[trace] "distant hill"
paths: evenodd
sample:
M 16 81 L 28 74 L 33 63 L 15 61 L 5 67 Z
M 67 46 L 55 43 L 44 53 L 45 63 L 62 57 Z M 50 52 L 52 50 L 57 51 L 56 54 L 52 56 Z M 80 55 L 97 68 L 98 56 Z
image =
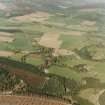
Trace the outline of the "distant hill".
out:
M 75 8 L 79 7 L 78 8 L 90 7 L 88 8 L 93 7 L 103 8 L 105 7 L 105 3 L 104 0 L 99 0 L 101 1 L 95 0 L 0 0 L 0 10 L 2 10 L 6 15 L 7 16 L 11 14 L 14 16 L 15 15 L 21 15 L 37 11 L 41 11 L 54 12 L 52 13 L 59 12 L 66 12 L 64 11 L 68 8 L 76 7 Z

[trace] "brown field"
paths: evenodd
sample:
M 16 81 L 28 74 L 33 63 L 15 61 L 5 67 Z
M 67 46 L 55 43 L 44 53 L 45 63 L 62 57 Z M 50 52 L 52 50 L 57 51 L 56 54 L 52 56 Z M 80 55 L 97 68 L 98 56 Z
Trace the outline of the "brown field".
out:
M 0 32 L 0 36 L 7 36 L 8 37 L 13 36 L 13 34 L 6 32 Z
M 49 33 L 51 32 L 47 33 L 46 34 L 42 36 L 41 41 L 40 39 L 39 44 L 46 47 L 53 48 L 57 49 L 61 47 L 60 46 L 62 42 L 62 41 L 59 40 L 60 34 L 55 32 Z
M 10 43 L 14 41 L 14 38 L 7 36 L 0 36 L 0 42 L 6 42 Z
M 74 55 L 74 52 L 71 51 L 66 49 L 55 49 L 54 53 L 52 54 L 55 56 L 59 56 L 60 55 L 65 56 L 70 55 Z
M 70 105 L 72 104 L 68 104 L 62 101 L 57 100 L 49 99 L 45 97 L 33 96 L 34 97 L 30 96 L 31 97 L 25 96 L 4 96 L 6 95 L 2 96 L 1 94 L 0 99 L 0 105 Z
M 86 26 L 95 26 L 96 25 L 96 21 L 90 21 L 86 20 L 82 22 L 81 25 Z
M 13 56 L 15 54 L 13 52 L 9 51 L 0 51 L 0 56 L 2 57 L 6 57 Z
M 52 16 L 46 12 L 35 12 L 37 13 L 33 13 L 26 15 L 22 16 L 18 16 L 13 19 L 15 19 L 21 21 L 28 21 L 26 20 L 31 21 L 42 22 L 48 19 L 50 18 L 48 17 Z
M 35 87 L 40 85 L 40 84 L 45 82 L 46 80 L 47 79 L 43 76 L 38 75 L 34 73 L 29 70 L 24 69 L 20 67 L 13 67 L 10 65 L 8 64 L 10 63 L 3 64 L 5 63 L 0 63 L 2 65 L 3 65 L 4 68 L 9 68 L 7 70 L 12 74 L 14 74 L 24 80 L 26 80 L 24 81 L 32 86 L 36 86 Z
M 24 80 L 29 84 L 33 86 L 35 86 L 39 85 L 45 81 L 45 78 L 36 74 L 26 70 L 20 69 L 22 68 L 18 68 L 10 67 L 8 66 L 10 72 L 17 75 L 18 76 Z

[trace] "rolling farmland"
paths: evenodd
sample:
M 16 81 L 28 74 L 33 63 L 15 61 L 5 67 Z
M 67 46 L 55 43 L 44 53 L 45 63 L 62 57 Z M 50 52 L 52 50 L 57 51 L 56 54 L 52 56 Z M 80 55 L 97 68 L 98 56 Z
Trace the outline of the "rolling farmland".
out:
M 105 1 L 103 0 L 43 0 L 0 0 L 0 94 L 2 94 L 0 97 L 0 105 L 47 105 L 68 105 L 68 101 L 70 105 L 104 105 L 105 93 L 104 95 L 105 85 Z

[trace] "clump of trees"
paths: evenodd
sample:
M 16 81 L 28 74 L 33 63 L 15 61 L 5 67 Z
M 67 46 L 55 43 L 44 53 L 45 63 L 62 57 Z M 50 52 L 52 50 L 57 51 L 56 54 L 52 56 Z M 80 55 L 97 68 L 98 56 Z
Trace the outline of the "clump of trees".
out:
M 80 83 L 75 81 L 76 80 L 71 79 L 67 79 L 63 77 L 57 76 L 53 75 L 55 76 L 51 76 L 43 86 L 42 91 L 43 94 L 45 94 L 58 97 L 62 97 L 63 99 L 63 96 L 69 96 L 67 95 L 72 96 L 76 94 L 77 94 L 80 89 L 81 85 Z
M 89 70 L 88 65 L 86 64 L 79 64 L 75 65 L 71 68 L 77 72 L 88 72 Z
M 1 93 L 10 94 L 24 94 L 27 90 L 27 85 L 24 81 L 17 77 L 16 76 L 16 75 L 9 72 L 5 69 L 4 68 L 0 68 L 0 89 Z
M 61 80 L 57 77 L 51 77 L 45 84 L 43 88 L 43 93 L 48 94 L 46 95 L 51 95 L 59 97 L 63 96 L 65 93 L 64 85 Z
M 81 49 L 80 48 L 79 54 L 80 56 L 86 58 L 86 59 L 90 59 L 96 61 L 101 61 L 105 60 L 105 46 L 103 45 L 98 44 L 96 45 L 92 45 L 86 46 Z

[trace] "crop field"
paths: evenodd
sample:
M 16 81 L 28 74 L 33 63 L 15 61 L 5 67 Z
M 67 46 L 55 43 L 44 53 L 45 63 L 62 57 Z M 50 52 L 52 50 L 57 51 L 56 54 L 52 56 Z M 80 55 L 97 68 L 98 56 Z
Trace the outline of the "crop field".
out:
M 67 105 L 69 104 L 59 101 L 56 100 L 55 102 L 53 99 L 49 99 L 45 98 L 46 97 L 41 98 L 37 96 L 32 96 L 34 97 L 30 96 L 32 97 L 24 96 L 26 97 L 22 96 L 0 96 L 0 105 L 15 105 L 13 104 L 18 105 L 28 105 L 26 104 L 31 105 L 44 105 L 42 104 L 51 105 Z

